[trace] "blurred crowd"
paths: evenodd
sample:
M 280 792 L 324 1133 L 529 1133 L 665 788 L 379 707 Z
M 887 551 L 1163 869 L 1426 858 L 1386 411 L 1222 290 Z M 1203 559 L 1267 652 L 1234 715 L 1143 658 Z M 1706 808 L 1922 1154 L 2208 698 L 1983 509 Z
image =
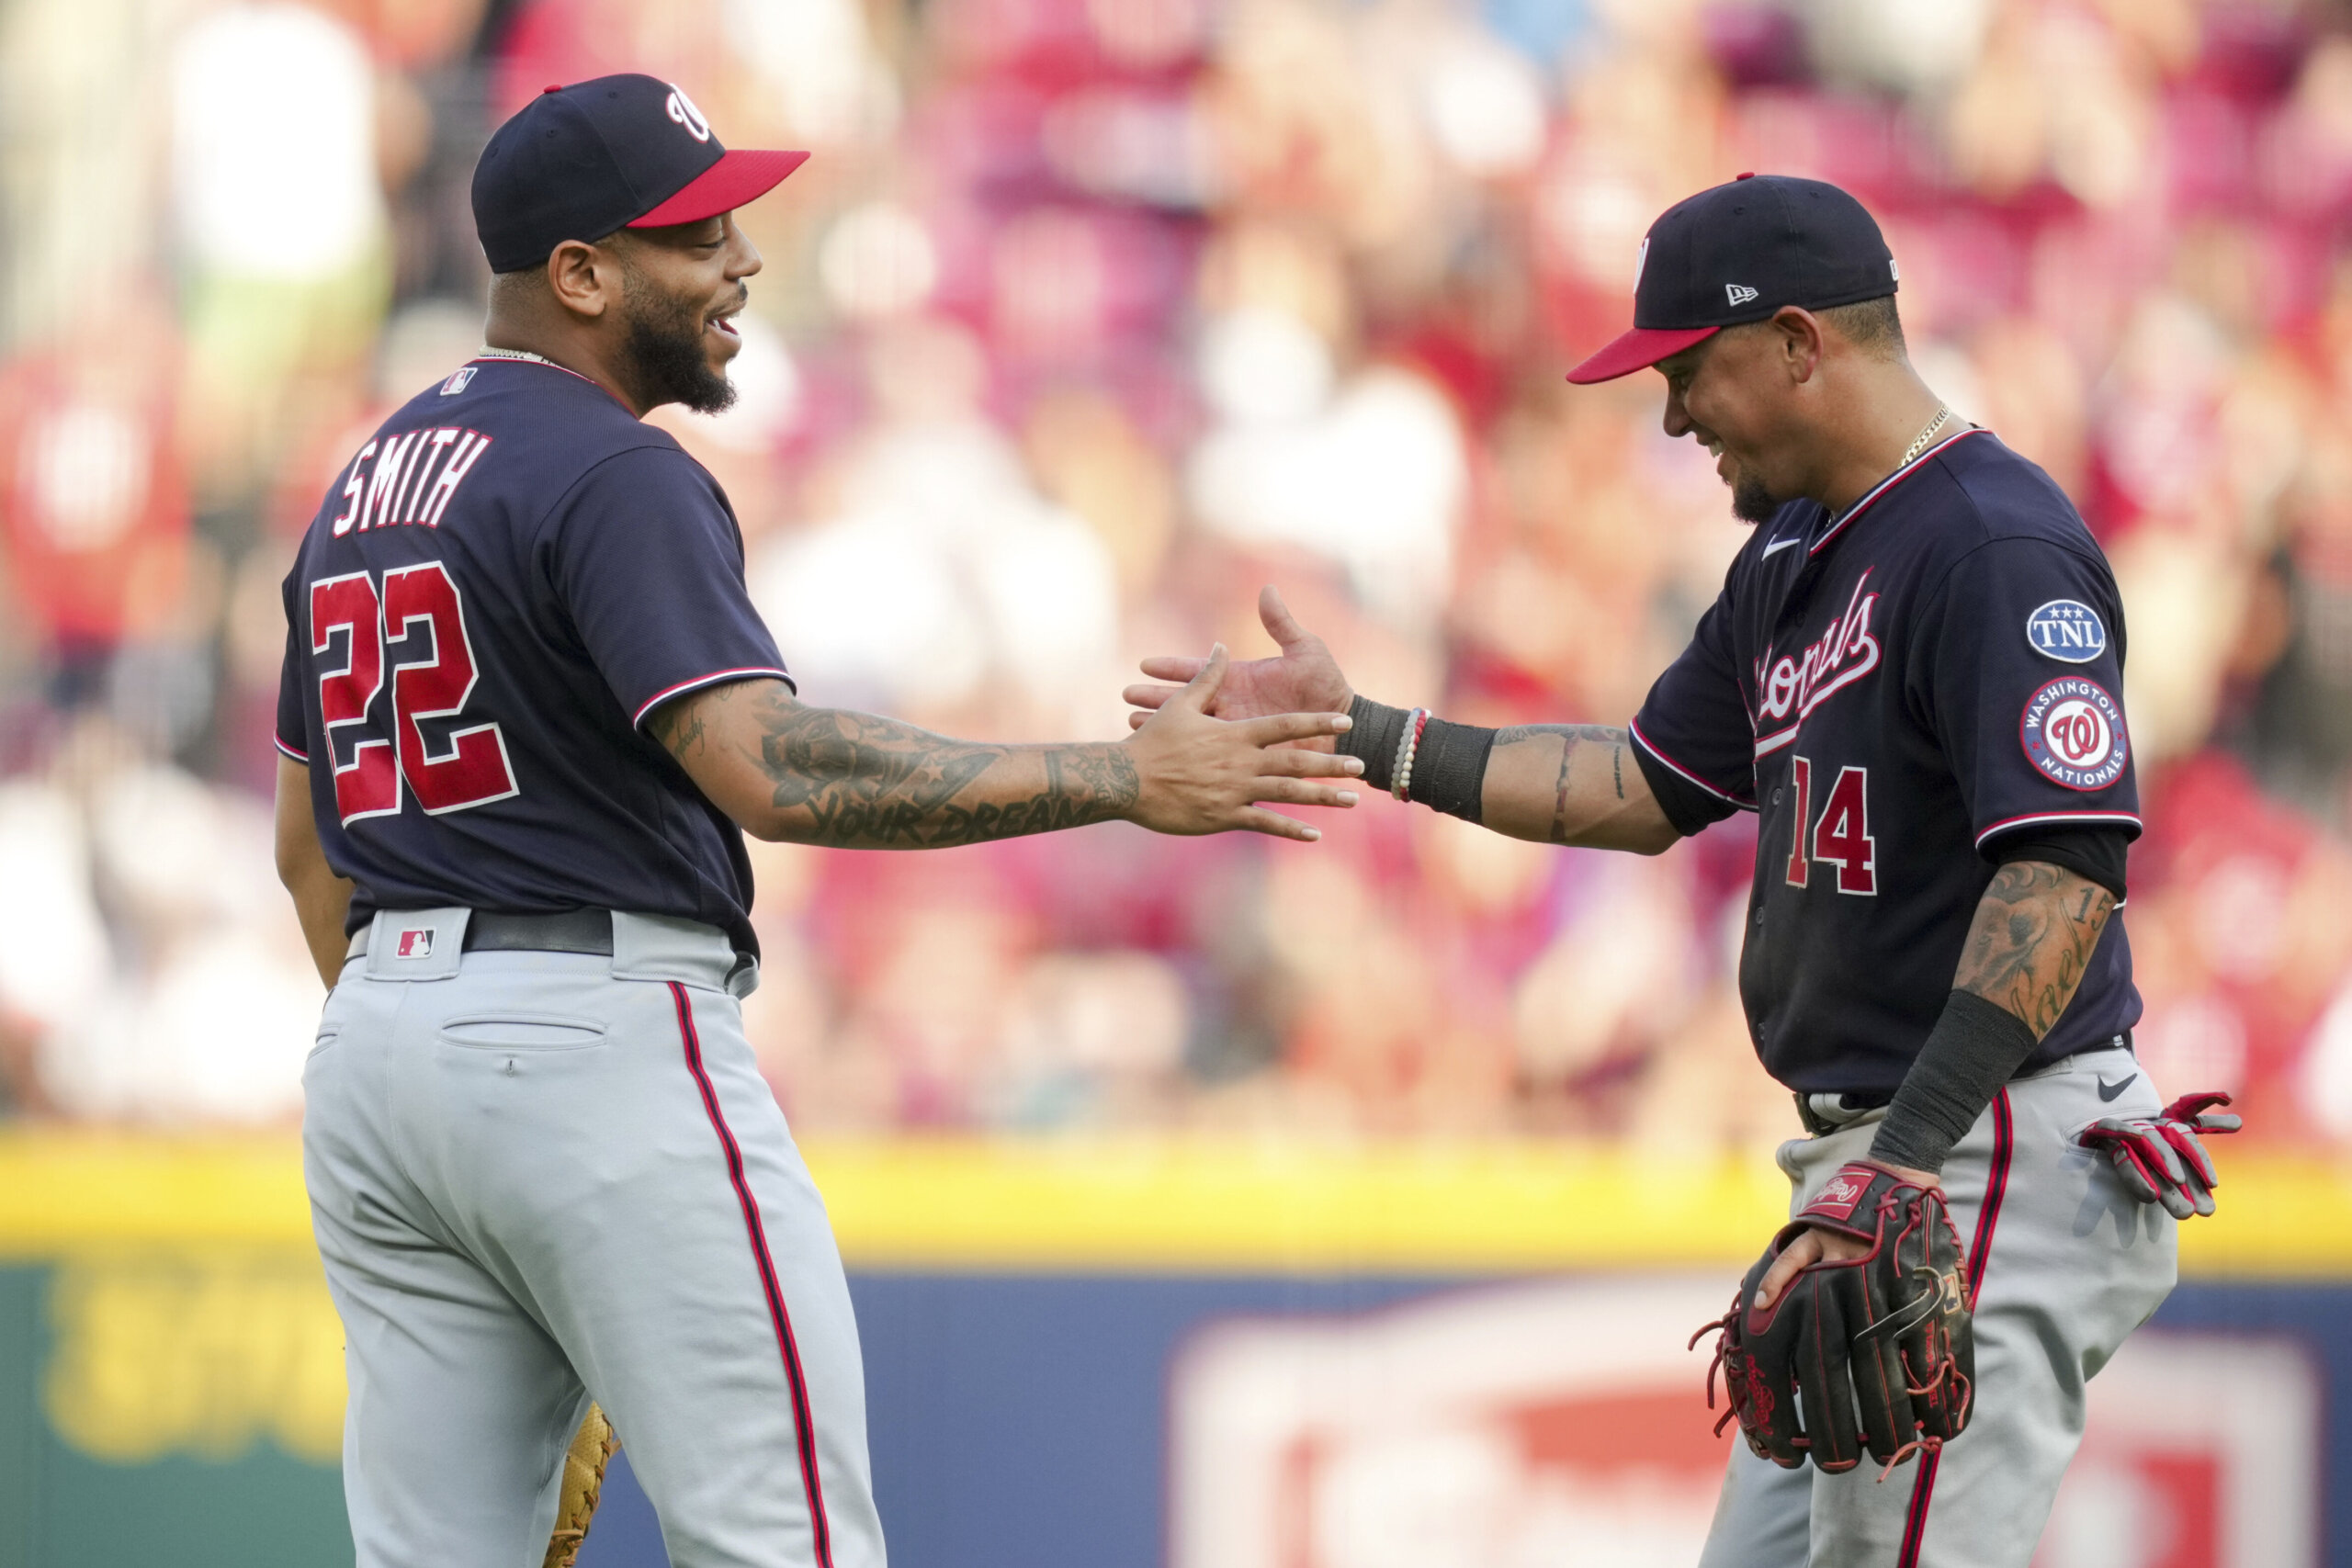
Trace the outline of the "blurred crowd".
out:
M 752 585 L 810 701 L 880 709 L 968 738 L 1114 737 L 1139 655 L 1268 645 L 1250 606 L 1273 581 L 1367 694 L 1477 722 L 1623 720 L 1685 637 L 1743 536 L 1702 454 L 1659 433 L 1657 378 L 1570 389 L 1563 368 L 1625 324 L 1641 233 L 1670 201 L 1748 168 L 1834 179 L 1873 208 L 1899 258 L 1909 344 L 1931 386 L 2057 477 L 2110 551 L 2131 616 L 2128 703 L 2150 829 L 2132 855 L 2129 923 L 2149 1009 L 2137 1045 L 2160 1085 L 2238 1091 L 2264 1138 L 2314 1145 L 2352 1140 L 2352 10 L 2266 0 L 0 0 L 0 1093 L 17 1114 L 162 1123 L 292 1118 L 318 989 L 268 866 L 269 732 L 291 543 L 364 431 L 478 344 L 484 280 L 466 187 L 487 130 L 545 84 L 633 68 L 681 84 L 731 145 L 809 147 L 813 161 L 741 220 L 764 253 L 727 414 L 657 416 L 722 479 L 746 527 Z M 1699 1147 L 1785 1136 L 1788 1103 L 1754 1065 L 1729 979 L 1754 839 L 1744 818 L 1649 862 L 1531 847 L 1374 797 L 1313 845 L 1159 839 L 1118 827 L 915 857 L 755 846 L 765 980 L 747 1011 L 768 1075 L 803 1130 L 1138 1128 L 1591 1135 Z

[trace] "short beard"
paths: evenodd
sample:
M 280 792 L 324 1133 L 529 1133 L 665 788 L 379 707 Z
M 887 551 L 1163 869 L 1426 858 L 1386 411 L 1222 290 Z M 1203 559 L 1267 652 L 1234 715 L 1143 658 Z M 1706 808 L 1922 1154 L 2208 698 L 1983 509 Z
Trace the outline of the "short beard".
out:
M 697 413 L 715 414 L 733 405 L 738 392 L 724 373 L 711 368 L 702 342 L 706 323 L 702 309 L 691 302 L 661 295 L 634 268 L 623 266 L 623 304 L 628 317 L 623 353 L 633 391 L 641 409 L 676 402 Z
M 1736 518 L 1750 525 L 1758 525 L 1770 521 L 1777 513 L 1782 503 L 1762 482 L 1742 468 L 1733 483 L 1732 512 Z

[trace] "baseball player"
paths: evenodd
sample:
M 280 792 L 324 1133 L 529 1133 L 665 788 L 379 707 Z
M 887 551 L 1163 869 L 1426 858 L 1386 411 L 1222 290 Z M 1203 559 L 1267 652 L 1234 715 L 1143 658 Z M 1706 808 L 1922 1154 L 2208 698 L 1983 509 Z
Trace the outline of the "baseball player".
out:
M 1907 363 L 1895 304 L 1896 265 L 1872 219 L 1849 194 L 1813 180 L 1745 175 L 1674 206 L 1647 233 L 1632 329 L 1570 374 L 1592 383 L 1655 366 L 1666 378 L 1665 431 L 1703 444 L 1753 530 L 1714 604 L 1629 725 L 1476 728 L 1365 702 L 1269 589 L 1261 614 L 1282 655 L 1229 670 L 1212 711 L 1232 715 L 1347 705 L 1358 722 L 1337 746 L 1367 761 L 1366 783 L 1525 840 L 1655 853 L 1737 810 L 1761 818 L 1738 983 L 1752 1037 L 1767 1070 L 1792 1090 L 1806 1135 L 1779 1151 L 1793 1189 L 1792 1222 L 1764 1253 L 1729 1317 L 1736 1409 L 1752 1446 L 1734 1450 L 1703 1568 L 2026 1566 L 2084 1424 L 2084 1385 L 2175 1282 L 2175 1218 L 2211 1211 L 2212 1171 L 2195 1134 L 2236 1126 L 2198 1096 L 2166 1108 L 2130 1049 L 2140 1007 L 2121 919 L 2127 845 L 2141 831 L 2121 691 L 2125 626 L 2109 565 L 2066 498 L 2041 470 L 1951 413 Z M 1144 671 L 1165 682 L 1198 676 L 1200 660 L 1153 659 Z M 1175 687 L 1137 685 L 1128 694 L 1145 711 L 1175 700 Z
M 566 1450 L 594 1394 L 627 1441 L 678 1568 L 881 1568 L 885 1547 L 869 1484 L 858 1342 L 825 1212 L 744 1039 L 738 1003 L 758 975 L 743 833 L 842 847 L 929 849 L 1124 818 L 1171 834 L 1242 829 L 1310 840 L 1315 830 L 1259 803 L 1348 806 L 1355 759 L 1281 747 L 1348 728 L 1339 712 L 1225 723 L 1205 716 L 1225 657 L 1165 716 L 1118 744 L 1020 746 L 956 742 L 886 718 L 803 705 L 745 591 L 739 526 L 713 478 L 641 415 L 662 403 L 719 409 L 756 253 L 729 213 L 783 180 L 805 153 L 726 151 L 685 94 L 650 77 L 620 74 L 546 91 L 493 134 L 475 172 L 472 206 L 493 279 L 485 351 L 388 418 L 332 485 L 284 585 L 289 629 L 278 716 L 278 863 L 330 995 L 306 1072 L 305 1170 L 318 1242 L 347 1335 L 346 1496 L 360 1568 L 523 1568 L 548 1548 Z

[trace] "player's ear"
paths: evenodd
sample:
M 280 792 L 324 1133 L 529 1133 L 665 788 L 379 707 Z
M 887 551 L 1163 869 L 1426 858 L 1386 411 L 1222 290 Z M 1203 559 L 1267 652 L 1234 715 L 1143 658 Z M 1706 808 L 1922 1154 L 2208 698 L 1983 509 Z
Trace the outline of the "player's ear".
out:
M 1811 311 L 1790 305 L 1777 311 L 1770 321 L 1781 363 L 1792 382 L 1800 385 L 1811 379 L 1823 355 L 1825 333 L 1821 321 Z
M 587 318 L 602 317 L 617 297 L 622 284 L 619 259 L 605 247 L 579 241 L 566 241 L 557 245 L 544 265 L 548 286 L 556 300 L 569 312 Z

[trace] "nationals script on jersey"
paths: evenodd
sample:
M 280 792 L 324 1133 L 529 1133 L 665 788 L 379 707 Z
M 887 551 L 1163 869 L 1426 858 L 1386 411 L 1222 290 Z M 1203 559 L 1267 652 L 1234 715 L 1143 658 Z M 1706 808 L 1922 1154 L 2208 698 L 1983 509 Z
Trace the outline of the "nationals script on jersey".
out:
M 1996 867 L 1985 854 L 2005 835 L 2086 826 L 2141 829 L 2121 693 L 2124 623 L 2109 568 L 2073 506 L 2044 473 L 1982 430 L 1963 432 L 1889 477 L 1838 517 L 1811 501 L 1786 504 L 1743 547 L 1689 647 L 1655 684 L 1632 728 L 1645 774 L 1668 816 L 1686 835 L 1740 808 L 1759 812 L 1759 848 L 1739 976 L 1743 1005 L 1766 1068 L 1797 1090 L 1892 1092 L 1944 1008 L 1968 928 Z M 2116 1041 L 2140 1016 L 2120 914 L 2109 920 L 2075 998 L 2023 1071 Z
M 485 355 L 404 405 L 351 457 L 308 530 L 283 590 L 288 629 L 276 731 L 281 750 L 307 766 L 328 863 L 356 884 L 348 925 L 356 931 L 378 909 L 460 906 L 525 914 L 606 907 L 692 919 L 726 930 L 743 952 L 757 953 L 747 917 L 752 888 L 740 833 L 639 727 L 660 703 L 703 685 L 750 676 L 789 677 L 744 588 L 741 531 L 718 484 L 664 432 L 642 423 L 595 383 L 545 362 Z

